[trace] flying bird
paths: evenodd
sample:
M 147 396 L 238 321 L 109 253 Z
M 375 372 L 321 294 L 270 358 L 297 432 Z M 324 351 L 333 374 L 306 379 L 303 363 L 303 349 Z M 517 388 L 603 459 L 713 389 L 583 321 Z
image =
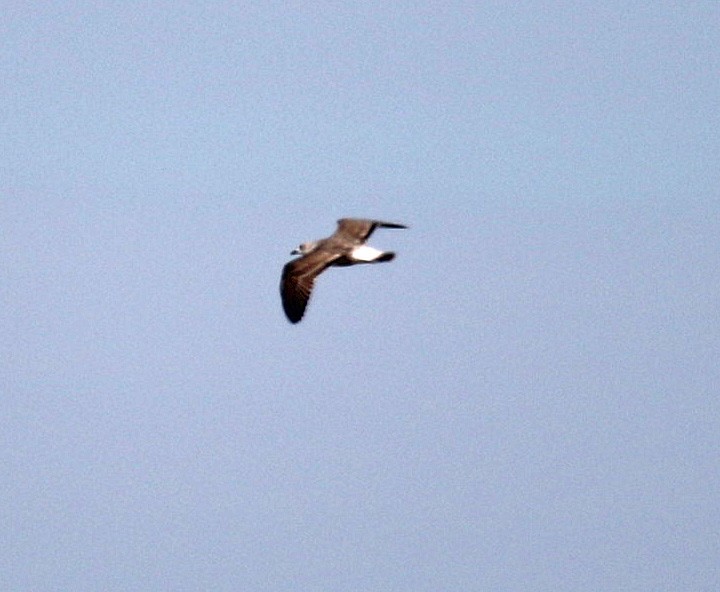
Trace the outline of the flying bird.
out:
M 291 323 L 298 323 L 302 318 L 306 308 L 317 276 L 330 266 L 342 267 L 365 263 L 389 262 L 395 257 L 395 253 L 381 251 L 364 244 L 376 228 L 395 228 L 406 229 L 404 225 L 374 220 L 350 218 L 338 219 L 336 232 L 324 239 L 300 244 L 298 248 L 292 251 L 290 255 L 302 255 L 284 265 L 280 286 L 283 307 L 286 315 Z

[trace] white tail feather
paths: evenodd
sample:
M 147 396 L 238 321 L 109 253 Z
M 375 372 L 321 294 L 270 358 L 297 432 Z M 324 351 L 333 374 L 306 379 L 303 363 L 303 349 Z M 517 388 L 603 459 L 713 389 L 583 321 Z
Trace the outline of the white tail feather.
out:
M 360 245 L 362 246 L 355 247 L 351 253 L 351 258 L 358 261 L 371 262 L 376 260 L 380 257 L 384 255 L 384 252 L 369 246 L 365 245 Z

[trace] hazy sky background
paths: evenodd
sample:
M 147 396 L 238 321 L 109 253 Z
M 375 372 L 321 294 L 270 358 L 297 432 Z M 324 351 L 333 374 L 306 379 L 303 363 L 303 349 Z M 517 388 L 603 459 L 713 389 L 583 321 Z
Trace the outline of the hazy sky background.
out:
M 0 15 L 0 588 L 4 591 L 459 591 L 714 591 L 720 589 L 720 4 L 714 1 L 606 2 L 11 2 Z M 283 316 L 277 288 L 281 269 L 298 242 L 328 235 L 342 216 L 374 217 L 408 224 L 412 229 L 377 231 L 371 244 L 399 253 L 392 264 L 329 271 L 320 278 L 304 321 L 292 327 Z

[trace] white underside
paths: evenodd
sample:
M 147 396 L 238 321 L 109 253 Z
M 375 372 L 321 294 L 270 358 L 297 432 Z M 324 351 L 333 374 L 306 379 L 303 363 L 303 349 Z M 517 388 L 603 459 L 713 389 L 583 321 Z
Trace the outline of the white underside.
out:
M 355 260 L 360 261 L 370 262 L 375 260 L 379 257 L 384 254 L 384 252 L 369 246 L 365 245 L 360 245 L 362 246 L 355 247 L 351 253 L 351 257 Z

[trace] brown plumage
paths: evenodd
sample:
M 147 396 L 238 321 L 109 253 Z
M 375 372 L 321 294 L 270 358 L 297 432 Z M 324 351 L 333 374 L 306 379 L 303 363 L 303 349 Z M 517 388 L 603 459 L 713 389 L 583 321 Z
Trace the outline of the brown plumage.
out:
M 292 323 L 297 323 L 302 319 L 313 288 L 315 279 L 322 271 L 331 266 L 346 266 L 363 263 L 385 262 L 394 259 L 394 253 L 380 251 L 364 244 L 376 228 L 408 228 L 403 225 L 375 220 L 345 218 L 338 220 L 336 232 L 328 238 L 302 244 L 291 253 L 303 256 L 284 265 L 280 287 L 283 307 L 287 317 Z

